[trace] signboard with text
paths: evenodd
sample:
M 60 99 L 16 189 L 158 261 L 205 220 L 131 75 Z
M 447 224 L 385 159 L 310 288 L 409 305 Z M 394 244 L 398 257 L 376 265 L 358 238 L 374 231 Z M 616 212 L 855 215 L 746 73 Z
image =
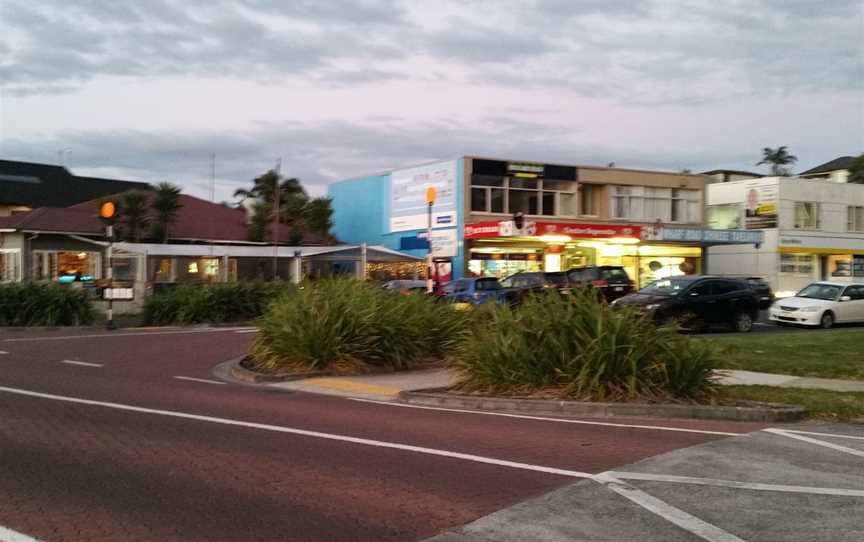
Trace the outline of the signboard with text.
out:
M 512 221 L 494 222 L 485 222 L 466 224 L 464 228 L 464 238 L 471 239 L 497 237 L 559 235 L 566 235 L 577 238 L 640 238 L 642 231 L 642 226 L 634 225 L 594 224 L 578 224 L 542 221 L 532 221 L 526 220 L 522 230 L 516 229 Z
M 778 188 L 777 184 L 772 184 L 748 183 L 745 188 L 745 228 L 749 230 L 776 228 L 778 227 Z
M 453 161 L 426 165 L 392 172 L 390 176 L 390 215 L 389 228 L 390 232 L 396 232 L 423 229 L 427 228 L 428 214 L 427 191 L 431 194 L 434 189 L 434 201 L 432 219 L 432 228 L 451 227 L 457 225 L 456 184 L 458 162 Z

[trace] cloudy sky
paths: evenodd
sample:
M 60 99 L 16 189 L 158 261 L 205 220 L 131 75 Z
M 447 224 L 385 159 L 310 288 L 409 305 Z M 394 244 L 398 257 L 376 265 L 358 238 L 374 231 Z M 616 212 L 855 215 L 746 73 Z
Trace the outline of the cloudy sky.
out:
M 864 2 L 860 0 L 439 0 L 431 1 L 317 0 L 0 0 L 0 158 L 56 163 L 60 154 L 73 172 L 150 181 L 171 180 L 206 198 L 211 152 L 217 155 L 217 199 L 224 199 L 282 158 L 284 172 L 301 178 L 313 193 L 325 193 L 327 182 L 384 169 L 469 154 L 570 163 L 698 171 L 717 168 L 754 169 L 764 146 L 786 145 L 799 157 L 798 172 L 841 155 L 864 152 Z

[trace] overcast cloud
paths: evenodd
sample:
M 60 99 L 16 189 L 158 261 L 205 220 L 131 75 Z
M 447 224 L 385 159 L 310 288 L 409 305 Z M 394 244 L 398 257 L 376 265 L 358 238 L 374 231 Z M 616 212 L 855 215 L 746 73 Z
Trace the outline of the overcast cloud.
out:
M 753 168 L 763 146 L 788 145 L 803 168 L 864 149 L 864 9 L 860 0 L 625 1 L 587 0 L 396 1 L 326 0 L 149 0 L 145 2 L 0 0 L 0 157 L 54 163 L 59 149 L 68 149 L 66 160 L 73 172 L 158 181 L 170 178 L 196 195 L 205 195 L 210 153 L 216 153 L 220 200 L 282 157 L 285 170 L 321 193 L 330 181 L 391 167 L 468 154 L 663 169 Z

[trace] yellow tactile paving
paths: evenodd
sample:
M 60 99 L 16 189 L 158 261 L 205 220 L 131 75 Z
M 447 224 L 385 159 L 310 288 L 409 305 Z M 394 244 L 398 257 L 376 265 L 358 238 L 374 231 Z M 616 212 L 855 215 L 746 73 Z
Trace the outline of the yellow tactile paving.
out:
M 311 385 L 326 388 L 370 394 L 397 396 L 401 390 L 398 388 L 358 382 L 345 379 L 333 378 L 317 378 L 304 381 L 304 385 Z

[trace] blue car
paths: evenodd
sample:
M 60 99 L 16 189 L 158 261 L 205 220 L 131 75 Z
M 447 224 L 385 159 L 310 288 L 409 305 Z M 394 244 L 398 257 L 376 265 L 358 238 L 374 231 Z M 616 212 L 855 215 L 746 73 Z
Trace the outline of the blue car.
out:
M 442 287 L 442 291 L 443 297 L 457 303 L 468 303 L 476 305 L 491 301 L 499 302 L 503 300 L 502 294 L 504 290 L 498 280 L 493 277 L 482 277 L 480 278 L 471 278 L 459 279 L 449 282 Z

